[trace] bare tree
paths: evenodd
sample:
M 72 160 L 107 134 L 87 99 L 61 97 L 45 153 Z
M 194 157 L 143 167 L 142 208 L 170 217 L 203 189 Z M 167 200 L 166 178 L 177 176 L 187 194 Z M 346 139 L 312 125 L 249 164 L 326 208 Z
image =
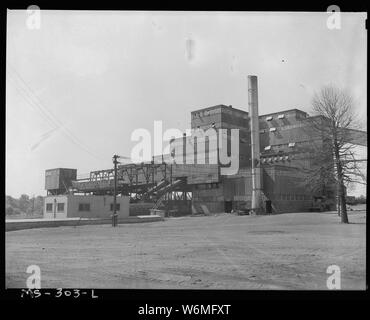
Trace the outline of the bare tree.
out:
M 301 161 L 298 165 L 303 175 L 300 185 L 304 186 L 312 194 L 314 198 L 325 198 L 324 203 L 321 204 L 327 209 L 331 209 L 335 205 L 336 183 L 334 172 L 334 159 L 330 150 L 331 148 L 330 143 L 319 136 L 317 130 L 313 130 L 313 123 L 315 120 L 315 123 L 320 120 L 312 117 L 308 118 L 308 126 L 303 128 L 303 132 L 308 136 L 309 142 L 308 146 L 301 148 L 297 151 L 302 154 L 304 161 Z
M 342 223 L 348 223 L 348 218 L 346 204 L 346 188 L 351 183 L 364 183 L 362 174 L 359 168 L 354 149 L 357 143 L 358 136 L 365 133 L 358 131 L 360 126 L 353 109 L 353 100 L 348 93 L 333 86 L 327 86 L 322 88 L 319 92 L 315 94 L 312 100 L 312 110 L 315 116 L 310 118 L 309 130 L 317 143 L 311 144 L 310 157 L 310 164 L 306 171 L 308 184 L 309 182 L 312 188 L 316 188 L 320 186 L 324 188 L 334 184 L 336 187 L 336 194 L 338 202 L 338 213 L 341 217 Z
M 309 165 L 304 167 L 304 171 L 306 174 L 306 178 L 305 183 L 313 194 L 322 195 L 326 195 L 328 191 L 332 191 L 332 187 L 335 183 L 334 170 L 333 171 L 334 164 L 332 155 L 328 151 L 329 146 L 327 144 L 323 144 L 322 141 L 317 141 L 313 140 L 312 144 L 308 150 L 307 158 Z

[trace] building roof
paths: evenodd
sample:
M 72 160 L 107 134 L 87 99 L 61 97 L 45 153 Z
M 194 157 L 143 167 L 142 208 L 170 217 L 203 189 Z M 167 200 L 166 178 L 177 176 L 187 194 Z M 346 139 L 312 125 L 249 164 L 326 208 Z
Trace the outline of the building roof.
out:
M 72 171 L 76 170 L 77 172 L 77 169 L 73 168 L 53 168 L 51 169 L 47 169 L 44 171 L 58 171 L 56 170 L 65 171 Z
M 230 110 L 230 109 L 236 112 L 247 114 L 249 114 L 247 111 L 235 108 L 231 106 L 227 106 L 222 104 L 218 105 L 217 105 L 209 107 L 198 109 L 191 112 L 192 114 L 195 113 L 203 111 L 208 111 L 216 109 L 226 109 Z M 264 117 L 268 116 L 273 115 L 284 113 L 297 112 L 306 115 L 307 117 L 309 116 L 307 112 L 294 108 L 293 109 L 283 110 L 276 112 L 264 114 L 260 114 L 259 117 Z
M 230 105 L 228 106 L 221 104 L 219 105 L 217 105 L 209 107 L 198 109 L 191 112 L 191 113 L 195 113 L 203 111 L 208 111 L 216 109 L 223 109 L 232 110 L 236 112 L 243 113 L 249 114 L 248 113 L 247 111 L 235 108 Z
M 285 113 L 296 112 L 306 114 L 304 115 L 308 116 L 308 113 L 304 111 L 294 108 L 293 109 L 283 110 L 277 112 L 265 114 L 259 115 L 259 117 L 263 117 L 273 115 Z

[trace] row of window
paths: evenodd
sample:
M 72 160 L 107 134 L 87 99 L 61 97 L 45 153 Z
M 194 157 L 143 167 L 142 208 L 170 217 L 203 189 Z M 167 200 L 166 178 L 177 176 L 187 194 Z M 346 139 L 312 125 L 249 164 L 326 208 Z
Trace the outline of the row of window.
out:
M 295 115 L 296 119 L 304 119 L 308 117 L 308 114 L 304 112 L 296 112 Z M 277 115 L 277 119 L 284 119 L 286 115 L 282 113 Z M 265 120 L 267 121 L 271 121 L 273 120 L 273 116 L 266 116 Z
M 78 210 L 78 211 L 83 212 L 87 212 L 91 211 L 91 204 L 89 203 L 79 203 Z M 56 212 L 64 212 L 65 203 L 57 203 Z M 46 212 L 53 212 L 53 203 L 47 203 L 46 206 Z M 116 205 L 116 210 L 119 211 L 120 209 L 120 205 L 118 202 Z M 111 203 L 110 206 L 110 211 L 113 211 L 113 203 Z
M 303 127 L 308 125 L 305 123 L 300 122 L 298 123 L 288 125 L 280 126 L 279 127 L 279 131 L 289 130 L 291 129 Z M 268 128 L 260 129 L 260 132 L 261 134 L 269 132 L 274 132 L 278 129 L 275 127 L 272 127 Z
M 64 212 L 64 203 L 58 203 L 57 206 L 57 212 Z M 47 203 L 46 206 L 46 211 L 48 212 L 52 212 L 53 210 L 53 204 L 51 203 Z
M 299 145 L 308 144 L 305 142 L 291 142 L 286 144 L 272 145 L 274 146 L 269 145 L 264 147 L 264 150 L 267 151 L 271 150 L 272 148 L 275 149 L 285 149 L 287 145 L 290 148 L 294 148 L 298 143 Z
M 219 183 L 209 183 L 207 184 L 201 184 L 195 185 L 195 189 L 199 190 L 214 189 L 220 188 L 219 187 Z
M 295 158 L 291 155 L 290 156 L 286 155 L 282 155 L 284 156 L 269 157 L 265 157 L 261 158 L 260 162 L 263 163 L 270 163 L 284 161 L 289 161 Z
M 284 114 L 279 114 L 278 117 L 278 119 L 282 119 L 286 117 L 285 116 Z M 273 118 L 273 116 L 268 116 L 267 118 L 266 116 L 266 121 L 271 121 Z
M 273 199 L 276 200 L 311 200 L 312 198 L 311 196 L 303 194 L 273 194 Z

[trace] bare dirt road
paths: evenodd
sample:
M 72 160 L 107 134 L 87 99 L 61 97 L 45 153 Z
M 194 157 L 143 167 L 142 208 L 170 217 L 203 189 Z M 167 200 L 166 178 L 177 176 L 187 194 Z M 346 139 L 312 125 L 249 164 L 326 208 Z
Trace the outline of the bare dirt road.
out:
M 14 231 L 6 233 L 6 284 L 8 288 L 26 287 L 27 267 L 34 264 L 41 268 L 41 288 L 137 288 L 210 289 L 309 289 L 326 290 L 327 267 L 334 264 L 340 267 L 342 289 L 365 289 L 365 271 L 366 249 L 365 245 L 366 215 L 364 211 L 352 212 L 349 217 L 351 224 L 343 225 L 336 213 L 302 213 L 267 216 L 238 216 L 227 214 L 203 217 L 192 217 L 172 218 L 161 222 L 121 225 L 116 228 L 106 225 L 49 228 Z

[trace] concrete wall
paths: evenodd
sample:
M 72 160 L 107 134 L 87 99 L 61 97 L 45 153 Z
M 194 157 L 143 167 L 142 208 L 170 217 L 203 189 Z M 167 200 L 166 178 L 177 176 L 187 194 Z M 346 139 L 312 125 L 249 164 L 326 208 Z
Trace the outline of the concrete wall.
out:
M 312 200 L 272 200 L 272 203 L 277 212 L 273 212 L 276 213 L 284 213 L 303 212 L 307 212 L 312 206 Z
M 223 188 L 221 183 L 213 183 L 211 184 L 199 184 L 195 186 L 192 191 L 192 198 L 193 214 L 194 212 L 194 207 L 196 211 L 202 211 L 201 206 L 206 206 L 209 212 L 213 213 L 217 213 L 224 212 L 224 201 Z
M 113 212 L 110 207 L 113 202 L 113 196 L 73 195 L 59 195 L 57 196 L 49 196 L 45 197 L 44 212 L 44 218 L 50 219 L 55 218 L 59 219 L 76 217 L 87 218 L 110 218 Z M 119 218 L 124 218 L 129 216 L 129 197 L 117 197 L 117 204 L 120 204 L 120 208 L 117 212 Z M 82 203 L 90 205 L 90 211 L 80 211 L 79 205 Z M 64 203 L 64 210 L 59 212 L 54 204 Z M 52 212 L 46 212 L 47 204 L 53 204 Z
M 283 166 L 272 165 L 270 166 L 264 166 L 262 180 L 262 185 L 265 196 L 272 201 L 273 213 L 296 212 L 308 211 L 312 206 L 313 200 L 312 196 L 305 186 L 303 182 L 304 177 L 299 169 Z M 228 177 L 223 177 L 220 184 L 220 190 L 222 190 L 224 197 L 224 201 L 232 201 L 232 208 L 235 210 L 241 210 L 246 208 L 250 208 L 251 202 L 252 184 L 250 170 L 242 169 L 237 175 Z
M 308 190 L 304 183 L 304 177 L 298 169 L 281 166 L 271 166 L 269 167 L 265 167 L 263 171 L 263 179 L 264 193 L 272 202 L 273 208 L 276 213 L 291 212 L 309 211 L 309 208 L 312 206 L 313 200 L 312 194 Z
M 251 165 L 250 158 L 250 133 L 248 112 L 223 105 L 219 105 L 201 110 L 198 110 L 191 113 L 191 125 L 192 129 L 199 128 L 206 130 L 214 124 L 215 128 L 232 129 L 239 129 L 239 136 L 240 140 L 239 145 L 239 167 L 247 167 Z M 230 154 L 230 136 L 228 138 L 228 144 L 227 149 Z M 207 150 L 208 153 L 214 152 L 217 157 L 217 150 Z M 205 159 L 210 156 L 205 155 Z M 228 135 L 231 135 L 229 130 Z M 200 154 L 199 150 L 197 154 Z
M 221 213 L 225 212 L 224 207 L 224 201 L 198 201 L 193 199 L 192 203 L 192 207 L 191 214 L 208 213 Z
M 63 219 L 67 218 L 68 196 L 69 195 L 59 195 L 57 196 L 48 196 L 44 198 L 44 218 L 51 219 L 55 218 L 58 219 Z M 58 212 L 57 207 L 58 202 L 59 203 L 64 203 L 64 210 Z M 47 211 L 47 204 L 51 204 L 52 209 L 51 211 Z
M 146 215 L 150 215 L 150 209 L 152 209 L 153 208 L 155 204 L 153 203 L 130 203 L 129 211 L 129 215 L 131 216 Z

